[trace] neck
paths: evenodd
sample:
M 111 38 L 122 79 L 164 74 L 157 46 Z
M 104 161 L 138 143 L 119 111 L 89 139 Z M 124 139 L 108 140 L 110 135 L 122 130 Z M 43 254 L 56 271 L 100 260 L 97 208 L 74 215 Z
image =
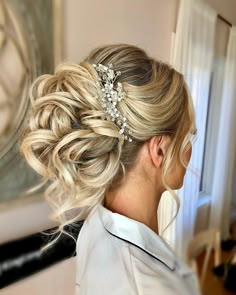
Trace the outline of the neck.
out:
M 121 214 L 125 216 L 143 223 L 146 225 L 156 233 L 158 234 L 158 222 L 157 211 L 162 192 L 158 190 L 156 184 L 152 183 L 151 179 L 145 178 L 138 178 L 130 174 L 127 178 L 125 183 L 117 190 L 107 192 L 105 199 L 105 207 L 113 212 Z

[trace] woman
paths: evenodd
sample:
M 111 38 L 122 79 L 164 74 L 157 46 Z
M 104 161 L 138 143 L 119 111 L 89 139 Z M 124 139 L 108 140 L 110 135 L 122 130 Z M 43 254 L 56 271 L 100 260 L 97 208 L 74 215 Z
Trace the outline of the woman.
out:
M 31 166 L 46 179 L 52 181 L 46 192 L 48 201 L 54 206 L 55 212 L 53 218 L 61 222 L 60 229 L 76 220 L 86 219 L 77 241 L 77 269 L 76 282 L 77 294 L 182 294 L 199 294 L 196 277 L 185 264 L 178 260 L 165 241 L 158 235 L 157 210 L 162 193 L 167 189 L 175 197 L 173 190 L 179 189 L 182 185 L 187 165 L 191 156 L 191 138 L 195 131 L 194 112 L 187 86 L 182 75 L 166 64 L 152 59 L 140 48 L 124 44 L 116 44 L 97 48 L 80 64 L 62 64 L 56 70 L 54 75 L 43 75 L 34 82 L 31 92 L 32 111 L 29 121 L 29 126 L 24 135 L 21 150 Z M 67 216 L 73 209 L 79 209 L 73 218 Z

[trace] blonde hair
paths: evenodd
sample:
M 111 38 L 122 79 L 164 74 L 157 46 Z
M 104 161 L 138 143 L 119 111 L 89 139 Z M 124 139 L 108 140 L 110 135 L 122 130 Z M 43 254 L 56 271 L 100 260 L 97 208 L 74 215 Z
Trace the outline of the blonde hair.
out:
M 114 44 L 100 47 L 92 51 L 88 57 L 79 64 L 68 63 L 60 64 L 56 69 L 54 75 L 43 75 L 37 78 L 31 87 L 30 96 L 32 107 L 28 125 L 23 135 L 20 150 L 31 167 L 43 176 L 43 183 L 51 181 L 45 192 L 45 197 L 53 209 L 52 219 L 60 223 L 56 232 L 65 233 L 64 227 L 85 218 L 95 205 L 103 202 L 106 191 L 112 187 L 118 186 L 122 180 L 126 172 L 132 169 L 140 147 L 149 139 L 154 136 L 168 134 L 171 138 L 171 144 L 164 160 L 163 173 L 163 181 L 167 189 L 172 191 L 164 179 L 171 167 L 176 154 L 185 166 L 182 157 L 183 150 L 187 147 L 194 120 L 194 113 L 191 98 L 186 84 L 182 75 L 170 66 L 165 63 L 152 59 L 140 48 L 125 44 Z M 112 62 L 115 71 L 122 71 L 116 81 L 122 83 L 126 98 L 120 102 L 118 108 L 127 118 L 132 135 L 133 142 L 126 142 L 114 122 L 104 119 L 104 111 L 98 99 L 102 92 L 97 83 L 98 76 L 92 64 L 100 64 L 107 65 Z M 68 216 L 73 209 L 78 209 L 74 217 Z M 46 246 L 44 250 L 55 242 L 58 238 Z

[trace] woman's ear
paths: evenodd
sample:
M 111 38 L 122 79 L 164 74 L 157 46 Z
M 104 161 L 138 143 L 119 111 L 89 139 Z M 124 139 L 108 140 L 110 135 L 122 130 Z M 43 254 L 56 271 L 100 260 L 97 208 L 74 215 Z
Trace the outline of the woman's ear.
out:
M 158 168 L 162 167 L 163 161 L 169 147 L 171 140 L 170 142 L 170 137 L 166 135 L 161 135 L 163 136 L 155 136 L 150 139 L 148 143 L 148 146 L 151 159 L 154 165 Z

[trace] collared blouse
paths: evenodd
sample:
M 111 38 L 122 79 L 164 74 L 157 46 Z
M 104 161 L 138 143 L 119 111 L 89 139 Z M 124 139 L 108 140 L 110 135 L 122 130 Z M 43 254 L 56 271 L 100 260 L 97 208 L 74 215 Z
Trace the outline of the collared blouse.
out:
M 100 204 L 91 211 L 82 228 L 77 241 L 76 250 L 76 295 L 147 295 L 151 294 L 166 295 L 196 295 L 200 294 L 197 279 L 195 275 L 186 264 L 179 260 L 166 242 L 146 225 L 117 213 L 112 212 Z

